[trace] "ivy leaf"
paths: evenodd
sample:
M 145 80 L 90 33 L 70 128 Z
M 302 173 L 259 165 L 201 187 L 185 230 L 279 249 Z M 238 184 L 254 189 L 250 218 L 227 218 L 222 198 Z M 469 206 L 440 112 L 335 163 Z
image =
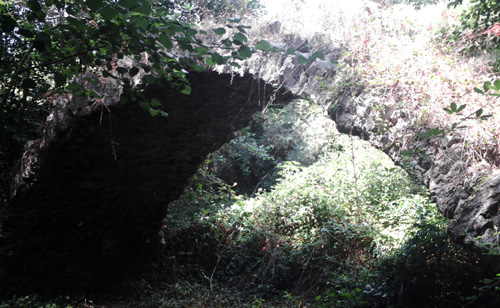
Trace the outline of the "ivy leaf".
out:
M 215 28 L 217 29 L 213 29 L 214 33 L 218 35 L 222 35 L 226 33 L 226 29 L 222 28 Z
M 257 43 L 255 46 L 256 49 L 267 51 L 268 50 L 271 48 L 271 45 L 269 44 L 270 43 L 264 40 L 262 40 L 258 42 Z

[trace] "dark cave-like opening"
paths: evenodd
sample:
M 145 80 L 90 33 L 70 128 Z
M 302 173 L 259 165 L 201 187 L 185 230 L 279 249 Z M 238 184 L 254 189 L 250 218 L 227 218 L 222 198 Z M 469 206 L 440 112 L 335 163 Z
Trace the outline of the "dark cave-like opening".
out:
M 11 203 L 4 225 L 5 232 L 10 234 L 7 256 L 3 256 L 6 269 L 2 288 L 5 294 L 31 292 L 54 294 L 71 291 L 102 292 L 121 287 L 127 281 L 148 276 L 157 260 L 159 249 L 158 232 L 169 202 L 177 198 L 205 158 L 232 138 L 235 132 L 247 125 L 255 112 L 263 109 L 272 96 L 282 103 L 291 100 L 292 94 L 275 93 L 274 89 L 249 75 L 241 77 L 211 72 L 190 74 L 189 78 L 193 89 L 189 96 L 178 93 L 165 84 L 152 85 L 147 88 L 146 97 L 160 99 L 169 117 L 152 117 L 133 102 L 113 107 L 109 114 L 106 109 L 76 120 L 68 131 L 59 133 L 59 137 L 42 155 L 37 178 L 19 193 Z

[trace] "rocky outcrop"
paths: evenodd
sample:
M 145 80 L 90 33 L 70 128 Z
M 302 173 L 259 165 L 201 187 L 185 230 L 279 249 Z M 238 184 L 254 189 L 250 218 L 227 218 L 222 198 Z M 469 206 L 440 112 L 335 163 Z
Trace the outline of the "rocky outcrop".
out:
M 432 198 L 441 213 L 449 219 L 449 233 L 456 242 L 464 244 L 472 248 L 490 247 L 499 244 L 497 229 L 500 225 L 499 213 L 500 197 L 497 192 L 500 188 L 497 174 L 490 174 L 491 166 L 484 162 L 479 166 L 472 167 L 463 150 L 464 144 L 458 132 L 442 138 L 433 139 L 422 137 L 420 133 L 426 130 L 417 124 L 419 116 L 408 114 L 385 102 L 381 103 L 382 95 L 375 89 L 371 89 L 355 84 L 337 87 L 336 91 L 324 90 L 323 84 L 334 84 L 338 81 L 337 73 L 347 68 L 325 70 L 317 63 L 300 65 L 295 57 L 273 54 L 265 57 L 256 57 L 246 61 L 240 71 L 227 67 L 218 69 L 227 72 L 247 72 L 261 77 L 269 83 L 286 89 L 297 95 L 321 102 L 328 106 L 331 118 L 335 121 L 340 132 L 357 135 L 388 154 L 394 161 L 402 166 L 429 188 Z M 343 50 L 323 48 L 318 50 L 323 52 L 328 60 L 338 60 Z M 298 40 L 293 37 L 285 37 L 283 43 L 288 49 Z M 382 111 L 379 106 L 385 106 Z
M 190 178 L 209 153 L 213 152 L 234 137 L 234 133 L 248 124 L 255 112 L 264 108 L 264 102 L 272 95 L 279 99 L 288 99 L 249 74 L 239 77 L 211 72 L 188 74 L 193 90 L 189 97 L 171 89 L 166 82 L 148 86 L 145 92 L 146 97 L 160 100 L 168 117 L 153 117 L 136 103 L 118 103 L 123 88 L 112 79 L 96 79 L 95 90 L 104 97 L 98 101 L 82 97 L 59 98 L 55 102 L 57 110 L 48 118 L 42 139 L 29 143 L 20 172 L 12 185 L 13 198 L 9 205 L 4 225 L 4 234 L 9 234 L 2 260 L 7 268 L 0 283 L 3 293 L 10 289 L 54 293 L 71 290 L 103 291 L 119 286 L 125 281 L 144 276 L 159 262 L 157 258 L 159 249 L 158 232 L 166 213 L 167 204 L 177 198 Z

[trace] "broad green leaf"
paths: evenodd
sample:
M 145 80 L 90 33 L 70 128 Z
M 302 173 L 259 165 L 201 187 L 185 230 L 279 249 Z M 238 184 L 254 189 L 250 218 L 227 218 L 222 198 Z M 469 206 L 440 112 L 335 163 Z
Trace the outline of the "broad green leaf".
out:
M 217 53 L 213 53 L 211 57 L 212 57 L 212 59 L 213 63 L 221 65 L 225 63 L 225 61 L 223 57 Z
M 1 16 L 0 14 L 0 27 L 2 31 L 7 33 L 11 32 L 17 27 L 17 23 L 11 16 L 6 14 L 2 14 Z
M 103 8 L 100 11 L 100 13 L 105 20 L 109 20 L 113 19 L 118 15 L 118 11 L 115 9 L 111 7 L 108 6 Z
M 457 104 L 453 102 L 453 103 L 450 104 L 450 108 L 453 112 L 457 112 Z
M 181 94 L 182 93 L 186 95 L 190 95 L 192 90 L 193 89 L 189 86 L 185 86 L 184 89 L 181 90 Z
M 457 112 L 460 112 L 466 108 L 466 105 L 465 104 L 460 106 L 459 107 L 457 110 Z
M 161 34 L 159 37 L 158 41 L 167 49 L 171 49 L 173 46 L 173 44 L 169 36 L 165 35 L 166 34 Z
M 139 68 L 135 67 L 132 67 L 128 72 L 130 77 L 134 77 L 139 72 Z
M 238 26 L 237 29 L 241 32 L 246 34 L 247 33 L 244 26 Z
M 162 105 L 162 104 L 158 99 L 154 98 L 152 98 L 151 101 L 151 106 L 156 107 L 161 107 Z
M 500 80 L 495 80 L 494 83 L 495 89 L 497 92 L 500 91 Z
M 124 74 L 128 73 L 128 69 L 127 69 L 123 67 L 117 67 L 116 69 L 120 74 Z
M 289 48 L 286 52 L 287 55 L 295 55 L 296 51 L 294 48 Z
M 222 35 L 226 33 L 226 29 L 222 28 L 217 28 L 213 29 L 214 33 L 218 35 Z
M 148 110 L 150 113 L 152 117 L 153 115 L 153 117 L 158 115 L 159 114 L 159 110 L 151 108 Z
M 28 0 L 27 4 L 28 8 L 34 12 L 37 12 L 42 10 L 41 6 L 38 0 Z
M 57 72 L 55 73 L 54 74 L 54 79 L 56 86 L 56 87 L 60 87 L 64 85 L 66 85 L 65 84 L 67 80 L 67 76 L 64 74 Z
M 482 94 L 484 94 L 484 91 L 476 87 L 474 89 L 475 92 Z
M 215 64 L 212 59 L 212 57 L 206 57 L 205 59 L 205 63 L 210 66 L 216 65 Z
M 483 109 L 478 109 L 475 114 L 478 119 L 482 114 L 483 112 Z
M 105 3 L 101 0 L 86 0 L 85 3 L 87 6 L 89 8 L 94 11 L 96 11 L 100 9 L 104 4 Z
M 230 62 L 229 64 L 232 66 L 234 66 L 238 68 L 242 68 L 241 67 L 237 62 Z
M 31 38 L 34 37 L 34 33 L 32 31 L 25 29 L 22 28 L 18 30 L 18 33 L 27 38 Z
M 122 6 L 128 9 L 130 9 L 138 5 L 138 0 L 120 0 L 119 3 Z
M 206 68 L 202 66 L 198 65 L 194 63 L 191 63 L 190 65 L 191 69 L 192 69 L 197 72 L 205 72 L 206 70 Z
M 270 43 L 264 40 L 262 40 L 258 42 L 257 43 L 255 46 L 256 49 L 263 50 L 265 51 L 270 49 L 271 47 Z
M 150 84 L 154 84 L 156 82 L 156 78 L 155 77 L 151 75 L 147 75 L 146 77 L 145 75 L 145 79 L 146 83 Z
M 50 36 L 45 32 L 39 32 L 35 37 L 35 39 L 33 43 L 34 47 L 39 51 L 44 51 L 48 45 L 49 46 L 51 43 Z
M 197 47 L 193 50 L 196 52 L 200 55 L 204 55 L 209 53 L 209 51 L 206 47 L 200 46 L 198 47 Z
M 74 82 L 73 81 L 70 85 L 69 83 L 68 90 L 75 92 L 81 90 L 81 86 L 78 84 Z
M 250 48 L 248 46 L 244 45 L 238 49 L 239 55 L 240 55 L 244 58 L 248 58 L 252 56 L 252 52 Z
M 324 60 L 325 58 L 324 54 L 323 53 L 318 51 L 318 52 L 313 53 L 312 56 L 312 60 L 319 59 Z
M 240 42 L 241 43 L 240 46 L 243 43 L 247 42 L 249 40 L 241 33 L 235 33 L 233 37 L 233 40 L 236 44 L 236 42 Z
M 149 20 L 145 17 L 137 15 L 135 15 L 131 17 L 131 21 L 139 25 L 143 30 L 147 30 L 147 29 L 149 25 Z

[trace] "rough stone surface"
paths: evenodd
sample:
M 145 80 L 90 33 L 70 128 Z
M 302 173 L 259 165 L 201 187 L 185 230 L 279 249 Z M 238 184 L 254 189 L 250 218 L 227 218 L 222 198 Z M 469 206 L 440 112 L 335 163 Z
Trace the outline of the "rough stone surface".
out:
M 464 145 L 459 133 L 440 139 L 421 138 L 418 133 L 424 131 L 418 124 L 418 115 L 411 115 L 399 110 L 395 103 L 387 102 L 380 103 L 382 95 L 373 90 L 355 84 L 340 88 L 333 93 L 321 87 L 320 78 L 324 84 L 333 84 L 337 82 L 335 70 L 325 71 L 316 63 L 300 65 L 295 57 L 279 55 L 265 57 L 257 57 L 247 60 L 240 71 L 223 67 L 222 71 L 248 72 L 264 79 L 269 83 L 282 87 L 295 94 L 329 104 L 329 114 L 336 123 L 339 131 L 343 133 L 351 133 L 369 141 L 373 145 L 387 153 L 394 161 L 404 167 L 424 184 L 428 186 L 433 200 L 441 213 L 449 219 L 449 233 L 456 242 L 468 245 L 473 248 L 483 248 L 486 243 L 498 244 L 498 238 L 492 235 L 497 233 L 496 228 L 500 228 L 500 220 L 497 209 L 500 203 L 500 198 L 496 193 L 500 184 L 496 176 L 490 174 L 492 167 L 483 161 L 479 167 L 472 168 L 469 157 L 465 157 L 463 149 Z M 320 50 L 325 54 L 327 59 L 338 60 L 343 51 L 339 49 Z M 293 47 L 297 41 L 292 37 L 285 41 L 286 48 Z M 405 157 L 400 154 L 407 149 L 415 149 L 413 156 Z M 379 106 L 385 106 L 381 111 Z
M 156 257 L 159 250 L 158 233 L 169 202 L 175 200 L 206 157 L 234 137 L 234 133 L 248 124 L 253 114 L 264 107 L 263 101 L 268 100 L 274 90 L 249 75 L 238 77 L 213 72 L 189 75 L 193 88 L 191 96 L 180 94 L 164 84 L 147 87 L 146 96 L 160 100 L 169 116 L 165 118 L 158 116 L 154 118 L 135 103 L 117 104 L 121 88 L 112 78 L 98 84 L 105 97 L 104 102 L 90 101 L 81 97 L 60 98 L 56 111 L 50 116 L 42 139 L 29 143 L 23 162 L 23 167 L 12 187 L 17 193 L 10 203 L 2 234 L 11 234 L 3 248 L 8 250 L 0 260 L 6 264 L 6 270 L 0 283 L 3 291 L 13 290 L 31 292 L 58 293 L 73 289 L 99 292 L 118 287 L 125 281 L 146 275 L 158 261 Z M 276 93 L 277 99 L 287 98 Z

